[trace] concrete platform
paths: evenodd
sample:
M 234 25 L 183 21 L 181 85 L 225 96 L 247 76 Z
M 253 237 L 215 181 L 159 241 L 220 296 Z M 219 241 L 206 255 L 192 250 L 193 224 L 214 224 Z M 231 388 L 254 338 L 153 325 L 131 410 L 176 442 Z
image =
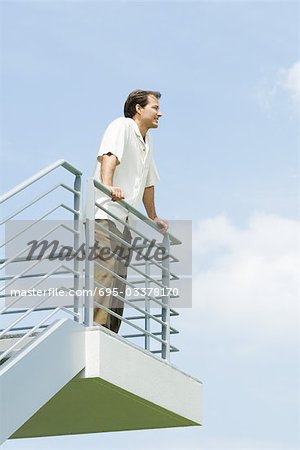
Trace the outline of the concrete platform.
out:
M 201 394 L 202 386 L 201 382 L 143 350 L 131 344 L 105 329 L 98 327 L 94 327 L 86 330 L 86 368 L 65 386 L 23 425 L 11 438 L 18 438 L 117 431 L 187 426 L 201 425 Z

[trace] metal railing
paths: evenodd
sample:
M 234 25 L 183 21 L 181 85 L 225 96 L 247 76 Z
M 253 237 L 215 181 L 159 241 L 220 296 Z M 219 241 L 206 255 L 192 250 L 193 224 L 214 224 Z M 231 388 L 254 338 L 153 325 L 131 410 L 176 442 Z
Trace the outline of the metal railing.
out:
M 120 243 L 123 247 L 127 247 L 134 255 L 138 255 L 138 261 L 128 263 L 128 278 L 121 277 L 96 261 L 86 259 L 85 266 L 85 279 L 86 295 L 85 299 L 86 311 L 85 321 L 89 325 L 96 324 L 93 320 L 93 314 L 95 306 L 119 319 L 122 323 L 123 338 L 133 340 L 135 344 L 141 346 L 150 352 L 156 354 L 160 354 L 163 359 L 170 360 L 170 353 L 179 351 L 170 341 L 171 335 L 178 334 L 178 330 L 171 326 L 169 319 L 179 313 L 170 307 L 170 299 L 178 296 L 170 294 L 170 281 L 179 279 L 170 269 L 172 263 L 179 261 L 170 251 L 170 246 L 182 244 L 177 238 L 169 233 L 161 233 L 154 222 L 123 200 L 118 202 L 127 214 L 132 216 L 146 228 L 146 232 L 139 230 L 137 226 L 131 224 L 127 220 L 123 220 L 95 200 L 95 192 L 100 192 L 108 198 L 112 196 L 108 188 L 91 177 L 88 182 L 86 201 L 85 222 L 86 243 L 90 249 L 95 243 L 95 229 L 104 227 L 99 223 L 95 222 L 95 211 L 102 210 L 114 224 L 130 230 L 131 234 L 143 240 L 143 244 L 135 245 L 125 241 L 113 231 L 105 230 L 111 238 Z M 126 290 L 130 294 L 124 298 L 117 293 L 113 296 L 124 304 L 125 313 L 132 313 L 123 316 L 99 303 L 96 303 L 93 294 L 96 288 L 106 288 L 94 279 L 94 266 L 99 266 L 103 270 L 110 272 L 110 276 L 121 281 L 126 285 Z M 154 249 L 164 250 L 164 259 L 160 262 L 155 261 L 147 252 L 151 244 Z M 154 240 L 148 234 L 152 229 L 159 237 Z M 159 273 L 151 274 L 154 267 Z M 158 309 L 157 313 L 152 312 Z
M 63 284 L 59 288 L 66 291 L 70 288 L 63 285 L 67 276 L 71 279 L 75 292 L 79 290 L 82 285 L 82 263 L 76 258 L 72 260 L 72 265 L 61 262 L 57 262 L 53 259 L 54 267 L 45 271 L 45 260 L 49 260 L 49 252 L 44 252 L 41 258 L 25 256 L 28 249 L 28 233 L 32 233 L 37 241 L 41 241 L 63 229 L 72 235 L 72 245 L 75 251 L 81 246 L 82 238 L 81 199 L 82 195 L 81 178 L 82 173 L 66 161 L 59 160 L 18 185 L 0 197 L 0 203 L 4 209 L 8 210 L 15 207 L 17 203 L 16 196 L 25 191 L 32 189 L 30 200 L 21 205 L 18 197 L 19 208 L 9 212 L 0 224 L 4 236 L 3 227 L 13 228 L 13 222 L 21 224 L 21 229 L 7 238 L 0 244 L 0 248 L 4 257 L 0 259 L 0 340 L 6 339 L 4 349 L 0 355 L 0 364 L 17 351 L 23 348 L 29 339 L 41 332 L 64 314 L 82 323 L 83 311 L 83 297 L 74 294 L 70 305 L 52 305 L 56 291 L 49 289 L 39 289 L 48 282 L 53 283 L 54 278 Z M 72 186 L 65 183 L 56 182 L 40 194 L 36 196 L 40 180 L 49 182 L 49 174 L 56 172 L 61 167 L 65 173 L 70 173 L 73 179 Z M 52 214 L 63 210 L 70 216 L 64 221 L 51 221 Z M 41 210 L 50 200 L 51 194 L 55 204 L 37 217 L 36 210 Z M 29 212 L 34 219 L 29 221 L 20 219 L 23 212 Z M 44 222 L 48 219 L 48 229 L 46 233 L 40 235 Z M 64 202 L 59 201 L 63 196 L 62 190 L 72 195 Z M 32 302 L 29 296 L 35 291 L 42 294 Z M 4 255 L 9 245 L 11 254 Z M 50 305 L 46 306 L 47 300 Z
M 88 327 L 99 324 L 93 320 L 95 307 L 121 320 L 122 325 L 120 337 L 127 340 L 140 347 L 169 361 L 170 353 L 178 351 L 171 341 L 171 337 L 179 332 L 171 325 L 171 319 L 179 314 L 170 305 L 171 301 L 178 296 L 171 292 L 172 280 L 179 280 L 173 271 L 173 266 L 178 260 L 171 252 L 171 247 L 182 243 L 170 233 L 163 234 L 152 221 L 123 200 L 118 203 L 130 217 L 135 218 L 136 224 L 121 219 L 113 213 L 106 210 L 95 198 L 95 193 L 111 197 L 110 190 L 93 178 L 88 179 L 86 202 L 82 204 L 81 172 L 66 161 L 58 160 L 0 197 L 0 204 L 15 206 L 16 195 L 33 188 L 33 195 L 15 210 L 9 211 L 5 218 L 0 222 L 0 226 L 9 228 L 10 223 L 19 221 L 23 213 L 29 214 L 32 220 L 24 222 L 17 230 L 10 233 L 0 244 L 0 251 L 9 246 L 14 251 L 0 259 L 0 340 L 10 338 L 4 352 L 0 353 L 0 364 L 26 344 L 29 338 L 33 338 L 58 319 L 66 315 Z M 101 260 L 89 258 L 87 249 L 95 246 L 95 230 L 102 228 L 101 222 L 95 221 L 95 212 L 100 210 L 107 212 L 110 220 L 118 226 L 127 228 L 135 239 L 129 243 L 112 231 L 107 231 L 111 237 L 130 252 L 127 278 L 102 265 Z M 107 288 L 94 279 L 95 266 L 109 273 L 112 279 L 122 281 L 126 287 L 126 297 L 115 292 L 114 297 L 124 305 L 124 315 L 94 299 L 95 287 L 99 289 Z M 72 250 L 69 258 L 58 258 L 67 246 L 61 244 L 54 249 L 46 245 L 43 254 L 27 257 L 28 245 L 27 233 L 33 233 L 37 242 L 45 242 L 50 236 L 63 230 L 72 240 Z M 29 305 L 28 298 L 30 291 L 40 289 L 46 282 L 50 284 L 40 297 L 36 297 Z M 63 182 L 59 181 L 49 186 L 49 175 L 55 173 L 61 167 L 64 171 Z M 158 261 L 149 254 L 150 247 L 156 251 L 164 251 L 164 258 Z M 57 296 L 58 290 L 69 294 L 69 302 L 61 304 Z M 11 295 L 14 286 L 24 282 L 26 286 L 18 295 Z M 46 180 L 47 188 L 42 193 L 39 184 L 40 180 Z M 50 221 L 52 214 L 59 214 L 59 218 L 54 224 Z M 67 173 L 72 177 L 72 183 L 68 184 L 65 180 Z M 84 247 L 84 257 L 78 258 L 78 251 Z M 65 220 L 60 220 L 62 210 L 69 217 Z M 62 191 L 68 195 L 68 200 L 62 201 Z M 42 225 L 48 221 L 49 225 L 45 233 Z M 53 196 L 55 201 L 53 206 L 48 207 Z M 48 210 L 41 212 L 41 205 L 46 206 Z M 54 282 L 59 284 L 55 291 L 52 287 Z M 111 257 L 118 258 L 114 253 Z M 50 260 L 52 265 L 47 267 Z

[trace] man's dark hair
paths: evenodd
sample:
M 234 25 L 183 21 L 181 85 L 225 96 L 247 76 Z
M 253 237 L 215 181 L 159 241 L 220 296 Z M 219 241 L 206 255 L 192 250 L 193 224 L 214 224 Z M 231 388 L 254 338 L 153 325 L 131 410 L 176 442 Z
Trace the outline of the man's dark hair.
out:
M 124 116 L 128 118 L 133 118 L 136 113 L 136 105 L 138 104 L 143 108 L 147 105 L 148 101 L 148 96 L 151 95 L 155 96 L 158 100 L 161 96 L 161 92 L 155 91 L 133 90 L 128 96 L 126 101 L 124 105 Z

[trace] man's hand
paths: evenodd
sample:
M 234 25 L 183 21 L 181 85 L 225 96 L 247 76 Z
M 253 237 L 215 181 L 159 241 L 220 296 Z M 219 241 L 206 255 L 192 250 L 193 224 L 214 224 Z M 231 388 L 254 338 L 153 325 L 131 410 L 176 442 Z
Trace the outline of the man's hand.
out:
M 169 227 L 168 221 L 165 219 L 161 219 L 157 217 L 156 216 L 153 220 L 156 225 L 162 233 L 166 233 L 168 231 Z
M 107 186 L 107 187 L 111 192 L 113 202 L 114 201 L 121 200 L 125 198 L 124 195 L 123 190 L 119 187 L 111 186 Z

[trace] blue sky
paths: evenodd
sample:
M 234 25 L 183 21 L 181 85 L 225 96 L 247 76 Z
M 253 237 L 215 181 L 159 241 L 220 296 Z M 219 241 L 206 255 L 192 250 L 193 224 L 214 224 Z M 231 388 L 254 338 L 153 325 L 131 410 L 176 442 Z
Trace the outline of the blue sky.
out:
M 154 152 L 161 179 L 156 191 L 159 214 L 170 219 L 192 219 L 194 224 L 194 283 L 193 310 L 184 312 L 176 325 L 182 330 L 179 344 L 182 350 L 173 362 L 203 381 L 205 388 L 204 427 L 197 429 L 164 430 L 7 442 L 2 449 L 130 448 L 243 449 L 272 449 L 291 450 L 297 448 L 297 391 L 296 238 L 299 228 L 298 218 L 300 69 L 299 44 L 299 3 L 286 1 L 142 2 L 1 1 L 1 191 L 5 191 L 51 162 L 63 158 L 82 169 L 87 177 L 92 174 L 100 138 L 108 122 L 122 114 L 123 103 L 128 93 L 135 88 L 160 90 L 163 116 L 158 130 L 153 130 Z

